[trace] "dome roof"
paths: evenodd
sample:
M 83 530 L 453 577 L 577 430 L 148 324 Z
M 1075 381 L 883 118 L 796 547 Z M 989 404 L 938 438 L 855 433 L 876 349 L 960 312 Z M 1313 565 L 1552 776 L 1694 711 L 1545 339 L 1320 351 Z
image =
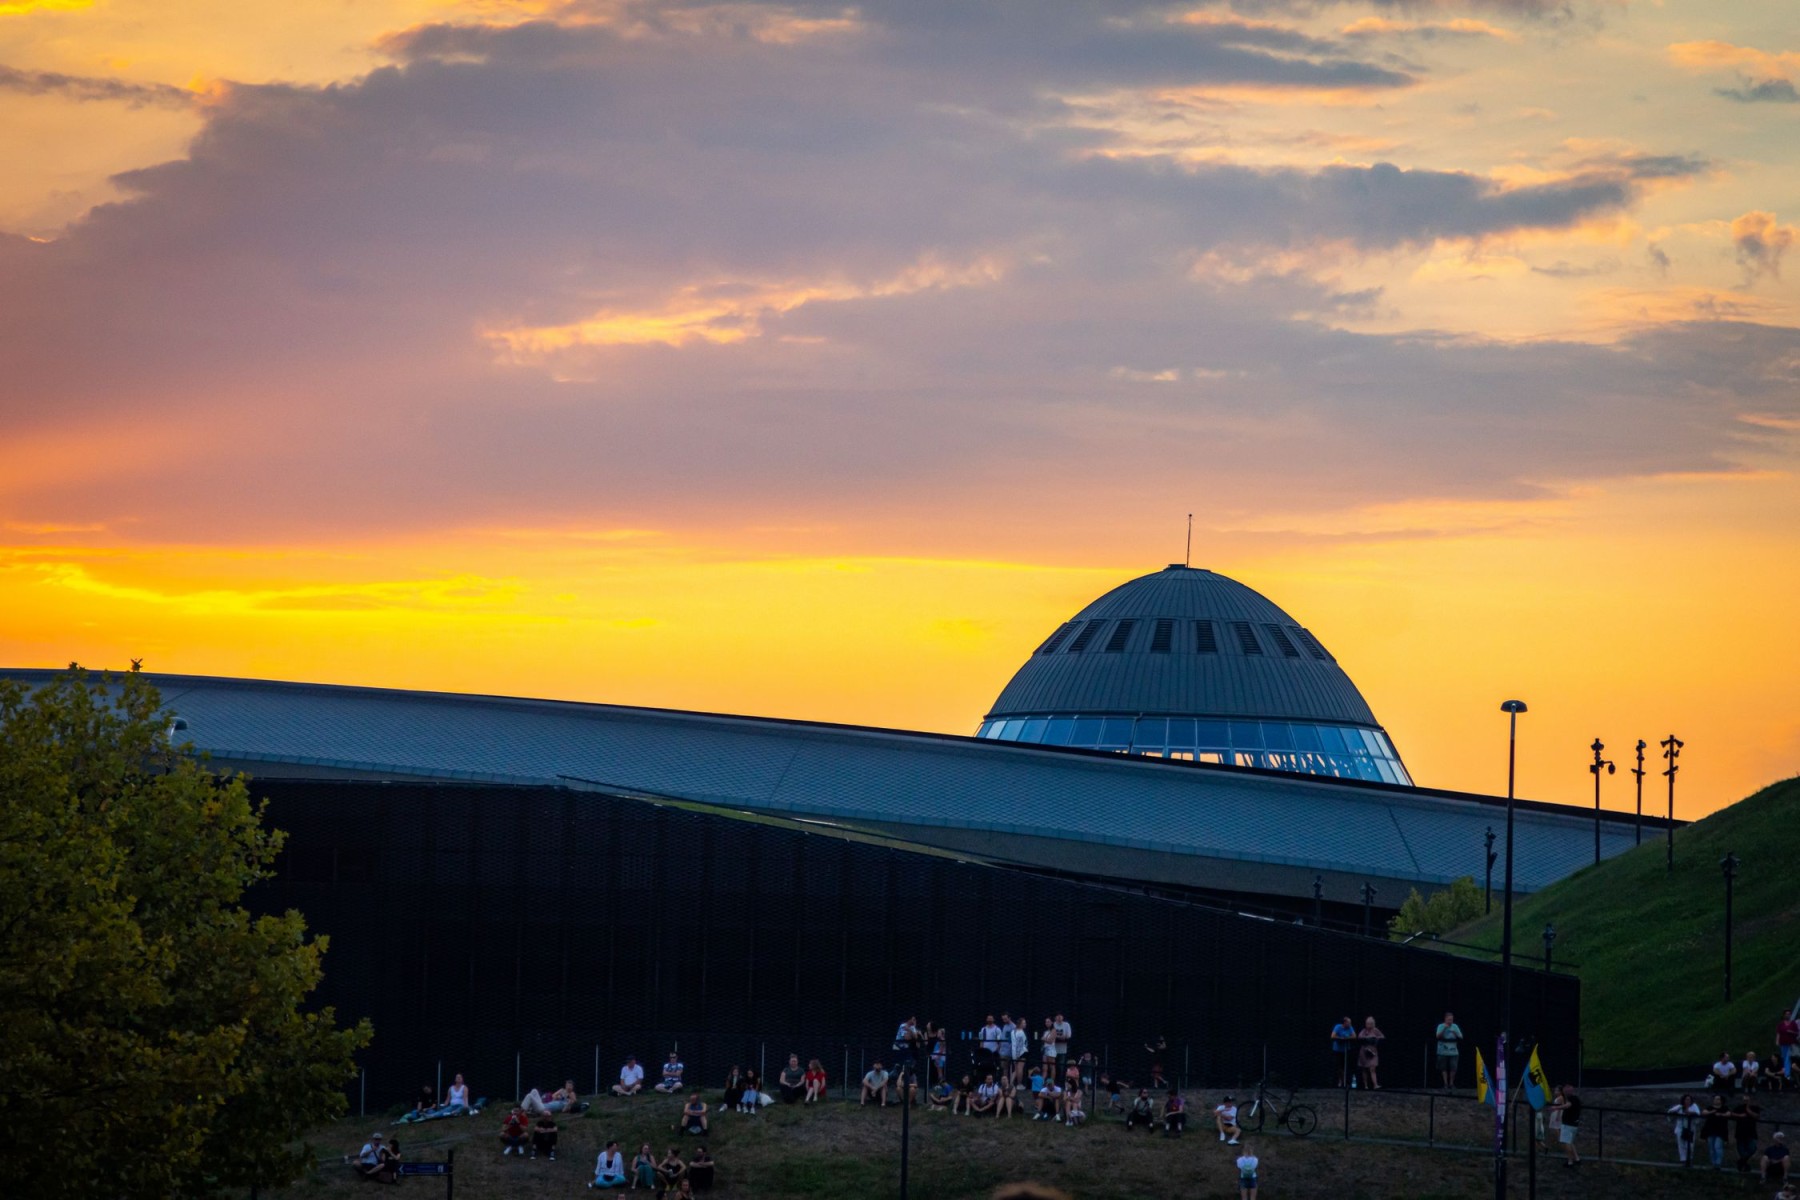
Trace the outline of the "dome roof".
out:
M 1202 569 L 1175 565 L 1125 583 L 1092 602 L 1049 636 L 1006 685 L 983 723 L 980 736 L 1142 751 L 1145 730 L 1167 730 L 1168 757 L 1186 743 L 1199 747 L 1201 759 L 1306 771 L 1315 760 L 1283 753 L 1321 747 L 1328 756 L 1337 744 L 1327 729 L 1325 743 L 1314 742 L 1315 726 L 1335 729 L 1349 737 L 1341 753 L 1369 754 L 1388 761 L 1397 780 L 1410 782 L 1368 705 L 1346 673 L 1312 634 L 1269 599 L 1230 578 Z M 1163 717 L 1207 718 L 1191 738 L 1188 723 L 1122 720 Z M 1065 741 L 1060 722 L 1040 728 L 1042 722 L 1062 717 L 1084 719 Z M 1357 742 L 1360 731 L 1370 731 L 1365 747 Z M 1387 778 L 1389 770 L 1377 767 L 1374 777 Z

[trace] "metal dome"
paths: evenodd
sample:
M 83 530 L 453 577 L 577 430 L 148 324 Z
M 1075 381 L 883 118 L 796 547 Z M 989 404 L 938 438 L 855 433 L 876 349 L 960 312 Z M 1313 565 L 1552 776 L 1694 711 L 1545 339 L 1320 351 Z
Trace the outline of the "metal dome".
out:
M 1396 752 L 1353 682 L 1312 634 L 1266 597 L 1223 575 L 1177 564 L 1117 587 L 1088 605 L 1048 637 L 1002 691 L 978 732 L 981 737 L 1100 749 L 1411 784 Z

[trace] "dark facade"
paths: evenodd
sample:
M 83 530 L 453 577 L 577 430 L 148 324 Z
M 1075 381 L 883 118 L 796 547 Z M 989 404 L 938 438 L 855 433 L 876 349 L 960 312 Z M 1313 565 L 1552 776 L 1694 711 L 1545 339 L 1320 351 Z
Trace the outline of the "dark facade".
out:
M 456 1070 L 494 1100 L 573 1076 L 583 1090 L 612 1082 L 627 1052 L 653 1066 L 677 1043 L 693 1080 L 715 1089 L 727 1065 L 765 1058 L 773 1071 L 790 1051 L 823 1060 L 834 1081 L 886 1052 L 893 1028 L 906 1014 L 939 1021 L 953 1031 L 952 1063 L 966 1063 L 969 1045 L 960 1038 L 990 1012 L 1069 1015 L 1078 1052 L 1091 1049 L 1131 1074 L 1142 1070 L 1146 1037 L 1167 1036 L 1166 1068 L 1194 1084 L 1242 1084 L 1269 1070 L 1296 1084 L 1324 1081 L 1326 1032 L 1339 1015 L 1375 1015 L 1386 1033 L 1386 1082 L 1418 1085 L 1431 1028 L 1449 1007 L 1472 1039 L 1490 1045 L 1498 1024 L 1499 969 L 1491 963 L 842 837 L 589 792 L 461 784 L 256 780 L 275 825 L 290 834 L 278 877 L 258 890 L 258 905 L 298 908 L 331 943 L 320 1001 L 375 1023 L 376 1040 L 364 1056 L 368 1107 L 386 1108 Z M 1546 1062 L 1574 1065 L 1579 998 L 1575 979 L 1522 970 L 1514 997 L 1521 1030 L 1543 1027 Z

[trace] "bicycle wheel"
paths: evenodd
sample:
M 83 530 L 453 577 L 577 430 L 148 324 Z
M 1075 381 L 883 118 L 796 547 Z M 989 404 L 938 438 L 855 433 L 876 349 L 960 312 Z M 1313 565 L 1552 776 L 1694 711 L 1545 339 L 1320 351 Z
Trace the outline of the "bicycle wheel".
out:
M 1239 1110 L 1238 1123 L 1241 1130 L 1247 1133 L 1260 1133 L 1264 1125 L 1267 1105 L 1265 1101 L 1259 1099 L 1254 1101 L 1248 1106 Z
M 1289 1109 L 1284 1120 L 1291 1133 L 1298 1137 L 1306 1138 L 1317 1126 L 1318 1122 L 1316 1114 L 1312 1108 L 1302 1104 Z

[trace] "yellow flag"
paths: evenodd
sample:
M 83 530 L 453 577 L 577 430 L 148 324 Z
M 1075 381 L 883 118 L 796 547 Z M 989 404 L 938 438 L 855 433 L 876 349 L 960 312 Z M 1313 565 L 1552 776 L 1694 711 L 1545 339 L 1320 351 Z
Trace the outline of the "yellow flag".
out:
M 1479 1047 L 1475 1052 L 1476 1073 L 1477 1077 L 1476 1096 L 1478 1104 L 1489 1104 L 1493 1103 L 1492 1088 L 1486 1065 L 1483 1059 Z
M 1534 1045 L 1528 1063 L 1524 1090 L 1529 1103 L 1534 1110 L 1542 1110 L 1549 1101 L 1549 1090 L 1546 1077 L 1538 1055 L 1538 1048 Z

